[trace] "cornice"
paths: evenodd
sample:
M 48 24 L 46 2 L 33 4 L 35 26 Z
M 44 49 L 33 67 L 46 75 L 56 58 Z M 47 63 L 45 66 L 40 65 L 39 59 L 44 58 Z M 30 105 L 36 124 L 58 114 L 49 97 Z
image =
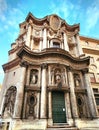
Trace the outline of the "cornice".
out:
M 16 52 L 18 50 L 24 45 L 24 42 L 21 43 L 21 44 L 10 50 L 8 52 L 9 55 Z
M 23 47 L 18 51 L 17 55 L 21 58 L 26 55 L 30 57 L 35 59 L 40 58 L 42 58 L 47 57 L 45 58 L 52 57 L 57 57 L 64 58 L 64 59 L 74 63 L 80 64 L 83 63 L 87 63 L 85 64 L 89 65 L 89 61 L 90 57 L 86 57 L 82 58 L 76 57 L 78 58 L 71 56 L 73 55 L 71 55 L 66 51 L 62 49 L 58 48 L 47 48 L 43 50 L 40 52 L 34 52 L 30 50 L 30 49 L 25 46 Z
M 99 50 L 90 48 L 83 48 L 84 53 L 90 54 L 99 55 Z
M 44 16 L 46 17 L 41 18 L 37 18 L 30 12 L 29 12 L 24 22 L 23 22 L 18 25 L 20 26 L 25 23 L 28 23 L 30 18 L 33 22 L 33 24 L 40 25 L 44 26 L 44 23 L 48 23 L 46 24 L 50 25 L 50 17 L 56 15 L 61 21 L 61 27 L 64 26 L 65 26 L 66 30 L 71 31 L 75 31 L 77 28 L 79 32 L 80 28 L 80 25 L 79 24 L 69 25 L 66 21 L 55 14 Z
M 8 70 L 16 66 L 20 63 L 21 59 L 17 58 L 3 65 L 2 66 L 4 71 Z
M 80 40 L 83 40 L 93 42 L 99 43 L 99 39 L 93 38 L 82 36 L 80 36 Z

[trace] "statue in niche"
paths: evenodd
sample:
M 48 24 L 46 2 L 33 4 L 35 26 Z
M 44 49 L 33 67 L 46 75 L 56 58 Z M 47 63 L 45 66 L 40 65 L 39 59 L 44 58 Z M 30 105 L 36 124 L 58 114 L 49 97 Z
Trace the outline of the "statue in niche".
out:
M 12 86 L 13 87 L 9 88 L 6 94 L 4 106 L 3 113 L 4 117 L 12 116 L 12 115 L 14 111 L 14 107 L 16 95 L 16 88 Z
M 37 84 L 38 80 L 38 70 L 34 69 L 32 69 L 30 75 L 30 84 Z
M 59 71 L 60 70 L 56 70 L 55 77 L 55 82 L 56 84 L 60 82 L 61 80 L 61 75 Z
M 62 87 L 62 83 L 61 70 L 60 69 L 56 69 L 55 72 L 55 84 L 57 84 L 57 87 L 60 88 Z
M 78 74 L 74 74 L 74 82 L 76 87 L 79 87 L 80 85 L 80 78 Z

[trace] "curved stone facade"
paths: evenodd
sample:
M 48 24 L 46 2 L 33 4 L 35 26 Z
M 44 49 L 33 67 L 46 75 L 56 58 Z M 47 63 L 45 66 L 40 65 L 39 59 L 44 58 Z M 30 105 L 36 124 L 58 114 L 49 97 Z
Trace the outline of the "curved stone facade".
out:
M 20 24 L 20 34 L 17 39 L 15 43 L 11 44 L 12 48 L 9 52 L 9 62 L 3 65 L 3 67 L 5 74 L 3 87 L 2 89 L 0 111 L 2 122 L 1 128 L 2 127 L 9 130 L 23 130 L 27 129 L 37 130 L 41 130 L 49 129 L 47 130 L 61 129 L 61 127 L 65 129 L 72 129 L 74 130 L 88 128 L 89 126 L 93 128 L 95 127 L 99 128 L 98 121 L 98 113 L 96 104 L 94 96 L 88 75 L 90 57 L 86 57 L 83 52 L 82 48 L 80 44 L 79 33 L 79 24 L 70 26 L 62 19 L 56 15 L 49 15 L 42 19 L 38 19 L 34 17 L 30 12 L 25 21 Z M 6 114 L 4 113 L 6 108 Z

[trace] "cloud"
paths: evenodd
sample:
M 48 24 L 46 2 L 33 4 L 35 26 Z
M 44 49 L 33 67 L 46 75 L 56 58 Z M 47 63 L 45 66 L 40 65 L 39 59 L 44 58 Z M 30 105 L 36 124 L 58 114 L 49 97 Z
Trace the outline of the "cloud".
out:
M 22 12 L 20 8 L 18 8 L 17 4 L 16 7 L 11 7 L 8 3 L 8 6 L 5 0 L 3 1 L 4 0 L 0 0 L 0 6 L 2 3 L 2 7 L 3 5 L 4 7 L 0 9 L 1 22 L 0 23 L 1 29 L 0 27 L 0 32 L 3 34 L 5 31 L 6 29 L 6 32 L 9 37 L 9 42 L 13 42 L 17 37 L 15 36 L 18 36 L 19 28 L 19 23 L 21 23 L 22 22 L 24 17 L 24 13 Z M 13 35 L 9 35 L 12 33 L 13 32 Z M 8 7 L 8 11 L 7 9 Z M 2 28 L 3 26 L 3 30 Z M 9 33 L 10 31 L 11 33 Z
M 79 2 L 76 4 L 75 4 L 72 2 L 67 0 L 63 0 L 62 2 L 59 0 L 60 1 L 56 1 L 58 2 L 58 7 L 57 4 L 55 2 L 51 3 L 50 9 L 52 12 L 50 13 L 54 13 L 58 14 L 58 15 L 66 20 L 68 24 L 73 24 L 77 21 L 80 14 L 79 15 L 79 11 L 81 8 L 82 7 L 81 2 Z
M 95 27 L 95 26 L 99 21 L 99 6 L 98 8 L 99 2 L 97 1 L 96 1 L 91 5 L 93 6 L 91 6 L 87 9 L 86 16 L 87 17 L 86 21 L 87 29 L 90 30 L 91 28 Z
M 6 20 L 6 18 L 4 14 L 4 13 L 7 9 L 7 4 L 5 0 L 0 0 L 0 18 L 2 21 Z
M 58 7 L 57 4 L 53 3 L 51 3 L 50 10 L 52 10 L 52 13 L 57 13 L 55 14 L 61 15 L 62 14 L 65 19 L 69 16 L 70 12 L 68 12 L 74 8 L 74 5 L 68 1 L 66 0 L 61 1 L 63 2 L 58 1 Z
M 0 70 L 0 75 L 4 75 L 4 74 L 3 70 Z

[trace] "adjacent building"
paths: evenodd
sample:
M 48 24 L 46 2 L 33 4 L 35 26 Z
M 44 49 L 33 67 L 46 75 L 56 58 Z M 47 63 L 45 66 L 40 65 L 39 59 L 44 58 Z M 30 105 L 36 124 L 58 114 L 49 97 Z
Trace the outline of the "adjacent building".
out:
M 68 130 L 84 130 L 88 129 L 93 130 L 99 129 L 99 117 L 98 119 L 99 111 L 99 76 L 99 55 L 99 40 L 85 37 L 79 36 L 80 24 L 71 25 L 67 24 L 65 20 L 54 14 L 47 16 L 41 19 L 35 18 L 30 12 L 24 22 L 19 24 L 20 32 L 15 42 L 11 44 L 11 50 L 8 52 L 9 56 L 9 60 L 3 67 L 5 73 L 3 85 L 0 100 L 1 128 L 5 130 L 59 130 L 63 129 Z

